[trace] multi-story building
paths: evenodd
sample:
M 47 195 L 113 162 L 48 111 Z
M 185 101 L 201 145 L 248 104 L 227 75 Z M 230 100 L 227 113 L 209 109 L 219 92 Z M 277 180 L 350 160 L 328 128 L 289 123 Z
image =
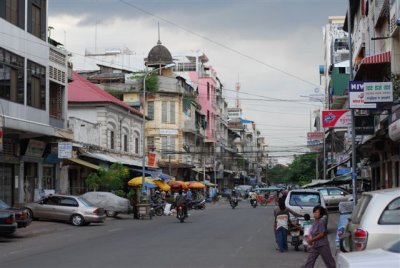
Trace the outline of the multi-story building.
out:
M 73 137 L 71 132 L 66 130 L 67 108 L 68 59 L 66 51 L 57 46 L 56 42 L 48 43 L 47 24 L 47 0 L 26 1 L 20 0 L 0 1 L 0 86 L 1 130 L 2 136 L 0 150 L 0 198 L 11 204 L 20 204 L 38 199 L 44 189 L 60 191 L 60 182 L 67 179 L 60 164 L 61 160 L 57 156 L 57 143 Z
M 350 30 L 346 21 L 350 20 L 352 44 L 352 52 L 353 80 L 362 82 L 373 81 L 377 83 L 386 82 L 391 82 L 393 90 L 393 102 L 377 103 L 376 108 L 368 109 L 359 109 L 355 116 L 370 116 L 374 118 L 373 135 L 358 136 L 361 144 L 357 144 L 357 161 L 359 169 L 358 176 L 371 178 L 371 189 L 387 188 L 399 186 L 400 169 L 399 150 L 398 117 L 397 103 L 399 99 L 400 56 L 398 52 L 400 48 L 399 19 L 399 1 L 377 0 L 352 0 L 350 4 L 350 10 L 344 24 L 344 31 Z

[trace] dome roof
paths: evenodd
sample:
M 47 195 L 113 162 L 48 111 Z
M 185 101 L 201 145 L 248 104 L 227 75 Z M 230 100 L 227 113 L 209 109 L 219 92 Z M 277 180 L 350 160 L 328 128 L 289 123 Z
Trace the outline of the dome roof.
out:
M 150 51 L 146 60 L 146 65 L 150 67 L 155 66 L 164 66 L 168 64 L 172 63 L 172 58 L 171 54 L 167 48 L 161 44 L 161 41 L 158 41 L 156 46 L 153 47 Z

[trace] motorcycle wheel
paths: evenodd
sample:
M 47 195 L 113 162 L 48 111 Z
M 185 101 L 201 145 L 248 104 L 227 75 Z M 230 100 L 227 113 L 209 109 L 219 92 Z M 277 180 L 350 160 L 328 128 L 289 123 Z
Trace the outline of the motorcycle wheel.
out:
M 205 204 L 203 204 L 200 206 L 200 210 L 204 210 L 206 208 Z
M 163 216 L 164 214 L 164 210 L 161 206 L 159 209 L 158 207 L 155 211 L 155 214 L 158 216 Z
M 299 251 L 299 245 L 297 244 L 295 246 L 294 245 L 295 251 Z

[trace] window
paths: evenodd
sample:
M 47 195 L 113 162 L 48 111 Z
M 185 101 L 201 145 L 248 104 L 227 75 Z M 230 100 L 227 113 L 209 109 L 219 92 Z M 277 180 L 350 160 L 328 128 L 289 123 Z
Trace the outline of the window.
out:
M 341 193 L 344 193 L 344 191 L 342 191 L 339 189 L 329 189 L 329 195 L 339 196 L 343 194 Z
M 27 91 L 27 104 L 33 107 L 44 110 L 46 109 L 46 93 L 45 80 L 46 68 L 36 63 L 32 62 L 28 60 Z
M 135 139 L 135 153 L 138 154 L 139 152 L 139 139 L 137 136 Z
M 115 140 L 114 131 L 110 131 L 110 149 L 114 149 L 115 145 Z
M 211 83 L 207 82 L 207 100 L 210 100 L 210 84 Z
M 154 137 L 147 137 L 147 150 L 148 152 L 153 151 L 154 151 L 155 147 L 155 142 Z
M 77 207 L 79 206 L 77 201 L 75 199 L 71 198 L 64 197 L 60 199 L 60 205 L 62 206 L 73 207 Z
M 393 224 L 396 225 L 400 224 L 400 198 L 396 198 L 398 199 L 393 200 L 385 209 L 383 212 L 379 221 L 379 224 L 385 224 L 389 225 Z
M 7 21 L 17 26 L 18 26 L 18 5 L 19 1 L 15 0 L 6 0 L 6 2 L 5 17 Z
M 23 104 L 24 102 L 24 60 L 23 58 L 4 49 L 0 48 L 0 98 L 7 99 L 7 100 Z
M 154 119 L 154 101 L 148 101 L 147 106 L 147 115 L 150 119 Z
M 358 202 L 354 209 L 352 213 L 352 217 L 351 219 L 354 224 L 359 224 L 361 221 L 362 217 L 372 198 L 372 196 L 368 195 L 363 195 Z
M 128 152 L 128 137 L 129 136 L 125 135 L 123 137 L 124 141 L 123 142 L 123 147 L 125 152 Z
M 173 101 L 163 101 L 162 104 L 162 123 L 176 124 L 175 123 L 175 102 Z
M 169 156 L 172 158 L 174 158 L 175 146 L 175 137 L 169 136 L 163 136 L 162 138 L 161 136 L 162 146 L 162 157 L 165 158 L 168 156 Z
M 320 192 L 323 196 L 327 196 L 328 194 L 328 193 L 327 189 L 321 189 L 319 190 Z
M 33 4 L 32 7 L 32 34 L 39 38 L 41 38 L 41 8 Z
M 52 82 L 50 82 L 49 105 L 49 113 L 52 118 L 60 119 L 61 120 L 62 119 L 63 107 L 63 91 L 64 87 L 56 83 Z

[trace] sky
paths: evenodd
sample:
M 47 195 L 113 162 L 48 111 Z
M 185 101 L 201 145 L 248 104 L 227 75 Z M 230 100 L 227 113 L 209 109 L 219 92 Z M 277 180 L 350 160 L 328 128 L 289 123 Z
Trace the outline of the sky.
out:
M 319 65 L 324 64 L 323 38 L 322 29 L 328 22 L 328 16 L 345 16 L 347 5 L 346 0 L 50 0 L 48 4 L 49 26 L 54 28 L 51 32 L 51 37 L 60 42 L 71 52 L 75 68 L 82 68 L 88 60 L 84 58 L 85 49 L 104 48 L 129 48 L 136 57 L 130 64 L 138 66 L 143 64 L 143 59 L 158 40 L 158 23 L 160 27 L 160 38 L 163 45 L 168 48 L 173 56 L 188 51 L 202 51 L 208 56 L 210 65 L 214 68 L 225 89 L 225 96 L 229 106 L 234 106 L 236 97 L 235 85 L 238 81 L 241 86 L 239 97 L 244 118 L 254 121 L 264 137 L 268 146 L 269 155 L 281 163 L 289 163 L 291 155 L 306 152 L 307 134 L 312 124 L 312 111 L 323 108 L 322 103 L 309 101 L 308 95 L 324 91 L 319 73 Z

